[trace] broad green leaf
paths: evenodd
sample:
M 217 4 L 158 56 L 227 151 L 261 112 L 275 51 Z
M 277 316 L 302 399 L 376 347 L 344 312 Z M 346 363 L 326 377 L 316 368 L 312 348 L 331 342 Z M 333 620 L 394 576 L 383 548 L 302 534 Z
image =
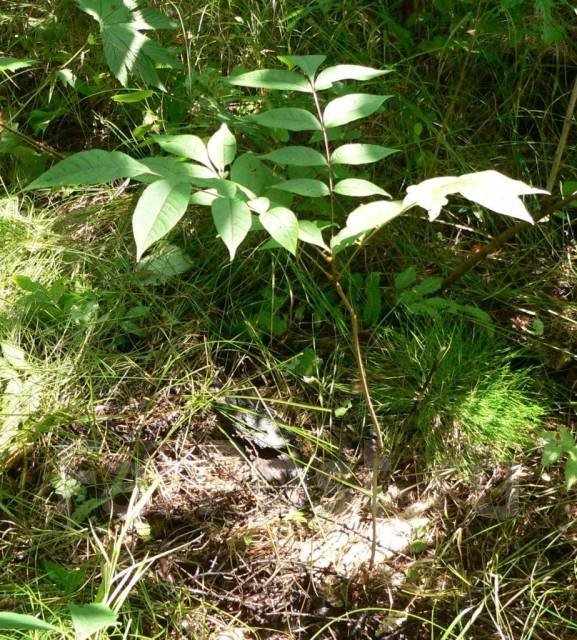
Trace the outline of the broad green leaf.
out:
M 564 449 L 560 446 L 556 440 L 552 439 L 544 446 L 542 460 L 543 466 L 548 466 L 554 464 L 559 461 L 564 453 Z
M 429 295 L 438 291 L 442 288 L 443 278 L 436 276 L 432 276 L 426 278 L 412 289 L 414 293 L 420 296 L 424 296 Z
M 154 90 L 138 90 L 124 93 L 120 93 L 112 96 L 112 100 L 119 103 L 135 103 L 146 99 L 154 95 Z
M 237 158 L 231 166 L 230 175 L 230 179 L 242 186 L 249 189 L 256 195 L 261 195 L 264 189 L 278 181 L 278 179 L 266 164 L 262 162 L 252 153 L 245 153 Z
M 331 87 L 333 83 L 340 81 L 347 80 L 367 81 L 391 72 L 388 70 L 380 70 L 358 65 L 344 65 L 338 65 L 324 69 L 317 77 L 315 81 L 315 89 L 319 90 L 323 90 Z
M 324 249 L 329 250 L 322 236 L 321 230 L 314 221 L 304 220 L 298 220 L 298 239 L 306 243 L 318 246 Z
M 3 73 L 18 71 L 18 70 L 28 68 L 38 63 L 38 61 L 30 59 L 22 59 L 10 57 L 0 57 L 0 72 L 5 72 Z
M 223 123 L 217 132 L 212 135 L 207 144 L 208 155 L 212 163 L 219 171 L 223 172 L 228 165 L 232 163 L 236 155 L 236 140 L 234 136 L 230 131 L 226 124 Z
M 23 349 L 9 342 L 4 341 L 0 343 L 0 350 L 5 361 L 14 369 L 20 371 L 25 371 L 29 368 L 27 361 L 26 354 Z
M 278 57 L 281 61 L 290 66 L 298 66 L 307 76 L 312 77 L 316 72 L 318 68 L 326 59 L 325 55 L 283 55 Z
M 214 189 L 210 190 L 200 191 L 193 193 L 188 202 L 193 205 L 204 206 L 211 206 L 214 201 L 219 198 L 219 197 Z
M 548 194 L 548 191 L 531 187 L 521 181 L 511 179 L 496 171 L 490 170 L 481 172 L 468 174 L 457 177 L 437 177 L 409 187 L 403 204 L 407 208 L 416 205 L 420 206 L 428 211 L 430 220 L 435 220 L 439 215 L 442 207 L 448 203 L 448 196 L 452 194 L 459 194 L 465 198 L 498 213 L 528 222 L 533 224 L 533 219 L 520 199 L 519 195 L 542 194 Z
M 394 283 L 395 289 L 398 291 L 408 288 L 416 282 L 417 275 L 417 271 L 415 265 L 411 265 L 403 271 L 395 276 Z
M 357 233 L 379 227 L 389 222 L 401 214 L 405 209 L 401 201 L 377 201 L 362 205 L 357 208 L 350 213 L 347 219 L 347 227 Z
M 343 195 L 354 197 L 364 197 L 374 195 L 383 195 L 389 197 L 391 197 L 389 193 L 369 181 L 361 179 L 349 178 L 351 179 L 344 179 L 336 183 L 334 187 L 334 192 Z
M 153 255 L 143 258 L 138 265 L 138 270 L 148 275 L 144 280 L 144 284 L 162 284 L 172 277 L 188 272 L 193 268 L 194 264 L 188 255 L 179 247 L 169 243 Z
M 0 629 L 11 630 L 42 630 L 60 632 L 59 628 L 51 624 L 45 622 L 31 615 L 21 614 L 10 612 L 0 612 Z
M 29 190 L 68 185 L 84 185 L 99 184 L 123 178 L 131 178 L 140 174 L 147 173 L 147 167 L 123 153 L 116 151 L 91 150 L 80 152 L 72 155 L 59 162 L 27 186 L 25 190 Z
M 332 153 L 331 160 L 333 164 L 359 165 L 373 163 L 383 159 L 397 152 L 397 150 L 378 145 L 353 143 L 354 144 L 346 144 L 339 147 Z
M 247 203 L 249 207 L 252 211 L 256 211 L 258 213 L 262 213 L 266 211 L 270 208 L 270 204 L 271 204 L 269 199 L 265 197 L 260 197 L 249 201 Z
M 316 150 L 303 146 L 290 146 L 281 148 L 260 156 L 260 158 L 269 160 L 280 165 L 293 165 L 305 167 L 326 166 L 327 162 L 325 156 Z
M 301 75 L 292 71 L 272 69 L 263 69 L 241 74 L 237 76 L 232 76 L 228 78 L 228 82 L 233 85 L 238 86 L 276 90 L 291 90 L 309 93 L 312 91 L 310 83 Z
M 331 252 L 336 255 L 355 243 L 365 232 L 364 231 L 358 232 L 348 227 L 343 227 L 336 235 L 331 238 L 330 244 Z
M 277 207 L 261 214 L 259 218 L 261 223 L 275 241 L 279 243 L 284 248 L 288 250 L 291 254 L 296 255 L 296 251 L 299 232 L 299 226 L 297 218 L 292 211 L 284 207 Z
M 260 125 L 270 128 L 277 128 L 292 131 L 321 131 L 321 125 L 314 115 L 308 111 L 298 108 L 277 108 L 257 114 L 251 117 Z
M 92 17 L 99 22 L 105 58 L 110 69 L 123 86 L 127 86 L 129 73 L 139 75 L 145 83 L 164 90 L 155 67 L 158 64 L 171 68 L 178 68 L 182 66 L 176 58 L 159 44 L 145 36 L 141 31 L 169 28 L 175 28 L 177 24 L 156 10 L 150 9 L 138 9 L 138 4 L 132 0 L 77 0 L 78 6 Z
M 571 431 L 565 427 L 560 427 L 559 432 L 560 440 L 560 444 L 564 450 L 564 451 L 569 452 L 575 449 L 576 445 L 575 446 L 575 441 Z
M 196 161 L 211 169 L 212 167 L 206 145 L 198 136 L 184 134 L 182 135 L 165 135 L 153 136 L 153 140 L 164 150 L 174 155 L 181 157 L 185 157 Z
M 566 489 L 569 490 L 577 483 L 577 452 L 574 451 L 570 453 L 565 466 L 565 477 Z
M 170 179 L 178 179 L 184 182 L 199 179 L 216 179 L 217 175 L 215 171 L 204 166 L 197 164 L 185 162 L 181 162 L 169 157 L 152 157 L 138 160 L 147 170 L 146 174 L 142 174 L 134 177 L 135 180 L 149 183 L 155 181 L 160 177 Z
M 176 180 L 160 179 L 146 187 L 139 199 L 132 218 L 132 226 L 137 250 L 135 258 L 139 261 L 146 249 L 169 232 L 175 226 L 185 213 L 189 203 L 191 189 L 189 184 Z
M 251 214 L 247 204 L 241 200 L 237 199 L 223 198 L 218 198 L 212 202 L 212 213 L 215 226 L 219 235 L 229 250 L 230 258 L 233 261 L 236 251 L 248 233 L 251 227 Z
M 380 107 L 390 96 L 383 96 L 368 94 L 349 94 L 335 99 L 328 103 L 323 114 L 323 119 L 324 123 L 327 128 L 340 126 L 368 116 L 377 111 Z
M 98 631 L 117 624 L 117 617 L 113 610 L 108 606 L 102 603 L 93 603 L 86 605 L 77 605 L 70 602 L 69 607 L 73 625 L 76 632 L 76 640 L 85 640 L 89 638 Z
M 297 179 L 289 180 L 273 185 L 274 189 L 285 191 L 308 197 L 321 197 L 329 195 L 329 189 L 326 184 L 319 180 L 302 178 L 304 179 Z

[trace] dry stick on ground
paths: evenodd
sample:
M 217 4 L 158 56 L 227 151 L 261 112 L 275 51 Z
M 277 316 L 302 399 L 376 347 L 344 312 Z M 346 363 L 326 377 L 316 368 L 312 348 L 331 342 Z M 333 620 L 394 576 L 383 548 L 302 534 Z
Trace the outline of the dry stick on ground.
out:
M 519 222 L 502 233 L 471 256 L 443 281 L 442 288 L 445 289 L 449 287 L 487 256 L 495 252 L 510 239 L 532 225 L 526 222 Z M 565 116 L 562 130 L 547 183 L 547 190 L 552 191 L 559 171 L 569 132 L 577 103 L 577 77 L 576 77 Z M 577 199 L 577 193 L 563 199 L 555 201 L 547 200 L 540 212 L 533 216 L 535 223 L 559 209 L 563 208 L 571 202 Z

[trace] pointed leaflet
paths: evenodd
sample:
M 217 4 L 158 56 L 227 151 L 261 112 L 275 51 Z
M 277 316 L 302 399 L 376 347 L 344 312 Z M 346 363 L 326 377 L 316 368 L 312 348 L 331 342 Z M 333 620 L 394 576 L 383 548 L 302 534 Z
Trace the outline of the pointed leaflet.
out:
M 387 148 L 379 145 L 354 143 L 352 144 L 346 144 L 339 147 L 332 153 L 331 160 L 332 164 L 338 164 L 359 165 L 373 163 L 397 152 L 396 149 Z
M 309 82 L 301 75 L 292 71 L 271 69 L 263 69 L 241 74 L 236 76 L 232 76 L 228 78 L 228 82 L 233 85 L 238 86 L 276 90 L 291 90 L 310 93 L 312 89 Z
M 405 211 L 402 201 L 382 201 L 377 201 L 362 205 L 351 212 L 348 217 L 346 225 L 351 231 L 358 233 L 375 228 L 379 227 L 389 222 Z
M 298 239 L 306 243 L 315 245 L 327 250 L 329 250 L 322 236 L 322 232 L 315 222 L 307 220 L 298 220 Z
M 196 179 L 216 179 L 217 175 L 214 170 L 198 164 L 186 162 L 180 162 L 172 158 L 159 156 L 139 160 L 146 170 L 146 174 L 142 174 L 132 177 L 141 182 L 150 183 L 161 177 L 172 179 L 178 179 L 184 182 L 189 181 L 191 182 Z
M 283 55 L 277 57 L 283 62 L 284 62 L 290 66 L 297 66 L 306 74 L 310 77 L 314 75 L 318 68 L 326 59 L 326 55 Z
M 495 212 L 531 223 L 533 223 L 531 216 L 520 199 L 519 195 L 542 194 L 549 194 L 545 190 L 534 188 L 520 181 L 511 179 L 496 171 L 490 170 L 481 172 L 463 175 L 459 177 L 440 177 L 431 179 L 409 187 L 403 203 L 405 208 L 418 205 L 428 210 L 430 220 L 436 219 L 440 213 L 442 206 L 446 205 L 448 201 L 447 195 L 458 194 Z
M 273 151 L 258 157 L 266 159 L 281 165 L 293 165 L 306 167 L 313 166 L 327 166 L 326 158 L 319 152 L 313 149 L 303 146 L 288 146 Z
M 158 143 L 161 148 L 174 155 L 189 158 L 198 162 L 211 169 L 212 167 L 206 146 L 202 140 L 197 136 L 184 134 L 185 135 L 163 135 L 153 136 L 153 140 Z
M 328 103 L 324 110 L 323 119 L 324 123 L 327 128 L 339 126 L 352 122 L 370 115 L 379 109 L 383 102 L 392 96 L 381 96 L 369 94 L 350 94 L 335 99 Z
M 364 197 L 374 195 L 383 195 L 388 197 L 392 197 L 388 193 L 376 185 L 369 181 L 361 179 L 349 178 L 351 179 L 344 179 L 336 183 L 334 187 L 334 192 L 343 195 L 354 197 Z
M 56 164 L 25 188 L 28 190 L 68 185 L 85 185 L 98 184 L 122 178 L 130 178 L 143 173 L 147 173 L 147 167 L 123 153 L 115 151 L 111 152 L 100 150 L 91 150 L 77 153 L 70 156 Z
M 284 207 L 277 207 L 263 213 L 258 217 L 261 223 L 275 241 L 279 243 L 284 248 L 288 250 L 291 254 L 296 255 L 296 251 L 299 232 L 299 226 L 297 218 L 292 211 Z
M 331 87 L 334 82 L 345 80 L 352 80 L 363 81 L 370 80 L 390 72 L 390 70 L 379 70 L 358 65 L 336 65 L 338 66 L 329 67 L 323 70 L 317 77 L 315 81 L 315 89 L 319 90 L 323 90 Z
M 27 630 L 42 630 L 60 632 L 59 628 L 31 615 L 21 614 L 10 612 L 0 612 L 0 629 L 11 630 L 16 630 L 20 629 Z
M 136 259 L 139 261 L 146 249 L 169 232 L 180 220 L 188 208 L 191 187 L 188 183 L 165 179 L 161 179 L 147 186 L 138 201 L 132 220 L 132 225 L 137 251 Z
M 223 198 L 218 198 L 212 202 L 212 212 L 214 223 L 218 233 L 228 249 L 231 261 L 234 258 L 236 251 L 248 233 L 251 227 L 251 213 L 246 203 L 239 199 Z
M 72 622 L 76 632 L 76 640 L 85 640 L 89 638 L 98 631 L 113 625 L 117 624 L 117 616 L 111 608 L 102 603 L 93 603 L 81 606 L 70 602 L 69 607 L 72 619 Z
M 275 189 L 285 191 L 308 197 L 321 197 L 329 195 L 329 190 L 326 184 L 319 180 L 311 179 L 294 179 L 285 181 L 272 186 Z
M 209 140 L 207 146 L 209 158 L 214 166 L 221 172 L 234 160 L 236 153 L 236 140 L 234 136 L 230 131 L 226 124 L 223 123 L 219 129 Z
M 279 108 L 269 110 L 253 116 L 251 118 L 261 125 L 266 127 L 283 129 L 293 131 L 321 131 L 321 125 L 314 115 L 308 111 L 298 108 Z

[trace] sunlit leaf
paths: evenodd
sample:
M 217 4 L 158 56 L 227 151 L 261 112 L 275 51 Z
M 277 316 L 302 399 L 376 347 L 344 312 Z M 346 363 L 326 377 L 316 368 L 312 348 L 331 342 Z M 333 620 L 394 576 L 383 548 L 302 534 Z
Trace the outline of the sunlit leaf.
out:
M 290 252 L 291 254 L 296 255 L 297 241 L 298 243 L 299 227 L 298 220 L 292 211 L 284 207 L 277 207 L 261 214 L 259 218 L 261 223 L 275 241 Z
M 0 612 L 0 629 L 11 630 L 38 630 L 53 631 L 60 632 L 59 628 L 51 624 L 45 622 L 31 615 L 21 614 L 10 612 Z
M 326 55 L 283 55 L 277 57 L 290 66 L 297 66 L 306 74 L 310 77 L 314 75 L 318 68 L 326 59 Z
M 153 140 L 167 152 L 180 157 L 185 157 L 196 161 L 212 169 L 212 165 L 210 161 L 207 148 L 203 141 L 197 136 L 185 134 L 181 135 L 163 135 L 153 136 Z
M 317 224 L 313 221 L 305 220 L 298 220 L 298 239 L 306 243 L 318 246 L 327 250 L 329 249 L 323 238 L 321 230 Z
M 231 261 L 234 258 L 236 251 L 248 233 L 251 227 L 251 215 L 250 210 L 247 204 L 241 200 L 228 198 L 218 198 L 212 202 L 212 212 L 214 223 L 218 233 L 228 249 Z
M 76 632 L 76 640 L 86 640 L 99 631 L 117 623 L 117 616 L 109 606 L 102 603 L 93 603 L 86 605 L 77 605 L 71 602 L 69 605 L 73 625 Z
M 285 191 L 308 197 L 321 197 L 329 195 L 329 190 L 326 184 L 319 180 L 311 179 L 292 179 L 273 185 L 274 189 Z
M 401 201 L 387 201 L 383 200 L 369 203 L 360 206 L 351 212 L 347 219 L 347 228 L 357 233 L 379 227 L 389 222 L 401 214 L 405 209 Z
M 5 73 L 10 72 L 14 72 L 19 70 L 28 68 L 38 63 L 37 60 L 9 57 L 0 57 L 0 71 Z
M 388 70 L 379 70 L 363 66 L 342 64 L 326 68 L 318 74 L 314 84 L 317 90 L 323 90 L 331 87 L 333 83 L 340 81 L 347 80 L 367 81 L 391 72 Z
M 303 146 L 290 146 L 281 148 L 258 157 L 269 160 L 281 165 L 290 165 L 307 167 L 322 166 L 326 166 L 327 162 L 325 156 L 316 150 Z
M 379 145 L 369 144 L 352 143 L 343 145 L 339 147 L 332 153 L 331 160 L 333 164 L 338 164 L 359 165 L 373 163 L 383 159 L 397 152 L 397 150 L 384 147 Z
M 162 179 L 154 182 L 145 189 L 139 199 L 132 218 L 132 225 L 137 251 L 137 262 L 141 258 L 146 249 L 169 232 L 175 226 L 185 213 L 188 206 L 191 188 L 190 184 L 174 180 Z
M 230 131 L 226 124 L 223 123 L 217 132 L 212 135 L 208 142 L 207 147 L 209 157 L 212 163 L 219 171 L 223 171 L 234 159 L 236 155 L 236 140 L 234 136 Z
M 291 90 L 309 93 L 312 91 L 310 83 L 301 75 L 291 71 L 279 69 L 262 69 L 229 77 L 228 81 L 231 85 L 255 88 L 261 88 L 273 90 Z
M 116 151 L 90 150 L 74 154 L 56 164 L 26 187 L 27 190 L 69 185 L 84 185 L 99 184 L 123 178 L 130 178 L 147 172 L 147 167 L 123 153 Z
M 533 220 L 519 196 L 534 194 L 549 194 L 544 190 L 531 187 L 521 181 L 511 179 L 494 170 L 489 170 L 481 172 L 468 174 L 457 177 L 437 177 L 409 187 L 403 204 L 406 208 L 416 205 L 420 206 L 428 211 L 430 221 L 436 219 L 440 213 L 442 207 L 448 203 L 448 196 L 452 194 L 458 194 L 495 212 L 531 223 Z
M 334 192 L 343 195 L 354 197 L 365 197 L 373 195 L 383 195 L 388 197 L 392 197 L 386 191 L 369 181 L 361 179 L 351 178 L 349 179 L 344 179 L 336 183 L 334 187 Z
M 308 111 L 298 108 L 277 108 L 257 114 L 251 117 L 258 123 L 263 126 L 271 128 L 276 128 L 293 131 L 321 131 L 321 125 L 314 115 Z
M 335 99 L 328 103 L 324 110 L 323 117 L 324 124 L 327 128 L 340 126 L 357 120 L 369 116 L 379 109 L 382 104 L 392 96 L 383 96 L 368 94 L 349 94 Z

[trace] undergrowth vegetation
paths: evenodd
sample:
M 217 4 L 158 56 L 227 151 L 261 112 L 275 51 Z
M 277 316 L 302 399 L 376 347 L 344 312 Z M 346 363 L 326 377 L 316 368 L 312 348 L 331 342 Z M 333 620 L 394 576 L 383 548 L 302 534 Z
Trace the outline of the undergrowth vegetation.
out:
M 531 1 L 264 2 L 84 0 L 6 1 L 0 7 L 0 638 L 220 639 L 263 638 L 550 639 L 575 637 L 577 447 L 575 421 L 577 370 L 576 244 L 572 195 L 577 186 L 571 90 L 575 79 L 575 13 L 569 2 Z M 459 266 L 512 227 L 527 208 L 535 220 L 452 280 Z M 68 168 L 79 158 L 92 158 L 89 179 L 70 179 Z M 504 175 L 521 182 L 470 182 L 482 176 Z M 288 108 L 310 110 L 287 127 Z M 440 184 L 429 180 L 439 176 L 466 176 Z M 345 161 L 334 161 L 337 147 L 347 150 Z

